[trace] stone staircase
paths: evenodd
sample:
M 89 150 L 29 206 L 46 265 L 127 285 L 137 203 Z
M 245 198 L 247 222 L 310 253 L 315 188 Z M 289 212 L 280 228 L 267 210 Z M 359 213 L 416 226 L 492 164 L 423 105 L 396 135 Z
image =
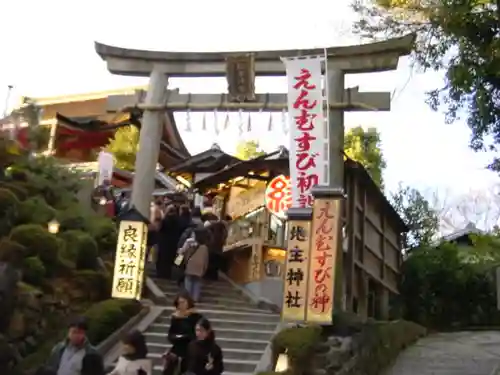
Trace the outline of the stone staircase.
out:
M 240 375 L 253 374 L 280 320 L 279 315 L 256 307 L 226 281 L 206 282 L 202 289 L 201 300 L 196 306 L 197 311 L 210 320 L 215 330 L 217 343 L 222 347 L 226 375 Z M 164 293 L 169 303 L 161 314 L 144 332 L 148 343 L 149 355 L 154 360 L 154 375 L 160 375 L 162 368 L 161 356 L 170 346 L 167 337 L 169 326 L 169 319 L 174 309 L 172 305 L 174 299 L 180 288 L 173 282 L 155 280 L 156 284 Z

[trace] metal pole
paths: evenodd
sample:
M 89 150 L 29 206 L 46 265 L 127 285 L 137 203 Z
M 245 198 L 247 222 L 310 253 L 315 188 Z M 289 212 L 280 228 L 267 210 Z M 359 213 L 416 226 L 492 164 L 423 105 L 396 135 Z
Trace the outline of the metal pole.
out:
M 163 123 L 164 111 L 158 111 L 144 110 L 142 125 L 140 133 L 139 148 L 136 158 L 131 200 L 131 205 L 136 208 L 138 212 L 146 218 L 150 218 L 150 206 L 153 194 L 156 168 L 158 160 L 160 148 L 160 143 L 163 133 Z M 153 70 L 150 76 L 149 86 L 145 101 L 147 105 L 154 106 L 162 105 L 166 98 L 166 89 L 168 82 L 167 76 L 163 73 Z
M 344 191 L 344 156 L 343 152 L 344 144 L 344 110 L 340 108 L 330 108 L 329 115 L 329 184 L 331 188 L 336 188 Z M 338 245 L 337 260 L 335 274 L 335 283 L 334 310 L 342 310 L 344 297 L 343 299 L 344 290 L 343 285 L 344 279 L 342 241 L 342 225 L 338 225 L 338 233 L 336 238 Z M 328 73 L 327 71 L 329 103 L 342 103 L 344 91 L 344 72 L 332 64 L 328 64 Z

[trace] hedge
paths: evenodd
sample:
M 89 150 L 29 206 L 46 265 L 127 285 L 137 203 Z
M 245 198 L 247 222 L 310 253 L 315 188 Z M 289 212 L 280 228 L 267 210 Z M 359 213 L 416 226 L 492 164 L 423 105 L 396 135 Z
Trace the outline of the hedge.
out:
M 0 187 L 0 235 L 4 235 L 8 234 L 13 226 L 14 226 L 18 216 L 20 203 L 16 195 L 9 190 Z
M 127 300 L 109 299 L 98 303 L 91 307 L 84 315 L 88 320 L 89 329 L 88 330 L 87 335 L 90 341 L 93 345 L 97 345 L 103 341 L 119 328 L 125 324 L 130 318 L 138 314 L 143 306 L 138 301 L 132 300 Z
M 419 338 L 427 334 L 427 332 L 425 328 L 415 323 L 403 320 L 388 322 L 376 322 L 366 325 L 364 329 L 358 334 L 353 337 L 354 355 L 352 359 L 353 362 L 347 371 L 343 371 L 341 375 L 377 375 L 391 364 L 403 349 L 412 344 Z
M 289 373 L 295 375 L 299 375 L 310 372 L 306 370 L 311 368 L 314 355 L 317 346 L 321 340 L 322 328 L 316 325 L 312 325 L 310 326 L 286 328 L 278 333 L 272 340 L 273 363 L 275 363 L 279 355 L 286 352 L 289 359 Z
M 341 362 L 341 367 L 337 369 L 329 368 L 329 373 L 345 375 L 377 375 L 392 363 L 402 350 L 427 333 L 425 328 L 412 322 L 402 320 L 389 322 L 379 322 L 371 320 L 361 323 L 361 318 L 347 313 L 342 313 L 334 316 L 334 324 L 323 328 L 316 326 L 293 327 L 284 329 L 275 336 L 272 341 L 273 363 L 276 363 L 279 354 L 286 352 L 289 359 L 289 368 L 286 374 L 295 375 L 302 375 L 313 374 L 318 363 L 329 363 L 328 352 L 322 349 L 329 344 L 323 338 L 327 336 L 352 336 L 352 345 L 350 351 L 345 353 L 347 358 Z M 270 372 L 261 372 L 259 375 L 279 375 L 271 370 Z M 326 356 L 325 361 L 314 361 L 316 356 Z M 338 357 L 334 356 L 333 360 L 337 361 Z

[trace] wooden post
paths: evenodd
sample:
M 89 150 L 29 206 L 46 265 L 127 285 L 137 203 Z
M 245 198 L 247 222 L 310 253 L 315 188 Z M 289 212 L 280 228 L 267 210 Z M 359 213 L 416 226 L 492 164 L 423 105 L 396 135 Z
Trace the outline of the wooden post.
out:
M 329 129 L 329 188 L 341 195 L 344 194 L 344 118 L 344 109 L 331 109 L 329 112 L 329 119 L 328 123 Z M 344 99 L 344 72 L 334 66 L 329 67 L 327 74 L 328 84 L 329 103 L 342 103 Z M 343 267 L 343 251 L 338 251 L 337 254 L 335 270 L 334 309 L 342 310 L 342 305 L 344 288 L 343 287 L 343 276 L 344 272 Z M 334 247 L 342 249 L 342 225 L 337 225 L 337 232 L 334 241 L 337 242 Z

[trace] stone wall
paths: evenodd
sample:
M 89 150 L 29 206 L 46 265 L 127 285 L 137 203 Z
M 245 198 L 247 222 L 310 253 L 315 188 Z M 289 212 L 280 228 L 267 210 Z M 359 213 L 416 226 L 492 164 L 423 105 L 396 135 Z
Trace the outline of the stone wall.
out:
M 63 301 L 56 300 L 50 295 L 45 294 L 41 291 L 26 284 L 19 282 L 15 291 L 10 291 L 15 294 L 15 304 L 6 328 L 0 335 L 0 374 L 9 374 L 11 370 L 25 358 L 34 352 L 46 341 L 54 327 L 61 324 L 71 312 L 70 307 Z

